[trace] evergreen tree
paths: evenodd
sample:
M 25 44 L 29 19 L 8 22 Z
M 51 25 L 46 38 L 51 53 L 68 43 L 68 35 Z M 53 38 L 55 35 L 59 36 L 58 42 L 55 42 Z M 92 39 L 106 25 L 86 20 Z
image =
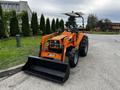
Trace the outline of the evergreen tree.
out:
M 37 13 L 33 12 L 32 15 L 31 26 L 33 34 L 33 35 L 37 35 L 38 33 L 38 24 Z
M 3 17 L 3 13 L 1 5 L 0 6 L 0 38 L 2 38 L 6 37 L 4 25 Z
M 42 30 L 42 33 L 45 34 L 45 19 L 43 14 L 41 15 L 40 24 L 40 30 Z
M 22 32 L 24 36 L 30 36 L 30 31 L 29 24 L 28 13 L 25 11 L 24 10 L 22 17 Z
M 12 11 L 12 17 L 10 19 L 10 34 L 11 36 L 15 36 L 15 35 L 20 33 L 18 24 L 18 20 L 16 14 L 16 12 L 14 11 Z
M 10 27 L 10 23 L 9 24 L 8 21 L 10 22 L 10 17 L 11 19 L 12 14 L 12 11 L 4 11 L 3 16 L 4 22 L 4 26 L 5 32 L 8 37 L 10 36 L 9 33 L 10 35 L 10 31 L 8 27 L 9 25 Z
M 59 23 L 60 27 L 61 30 L 64 31 L 64 22 L 62 18 Z
M 51 28 L 51 32 L 55 32 L 56 30 L 55 19 L 52 20 Z
M 46 34 L 50 34 L 51 33 L 50 26 L 50 21 L 48 17 L 46 20 L 46 28 L 45 32 Z
M 0 38 L 1 38 L 5 37 L 4 26 L 2 19 L 0 19 Z
M 97 27 L 99 27 L 101 31 L 110 31 L 111 27 L 110 24 L 111 26 L 111 20 L 110 20 L 106 18 L 107 19 L 102 19 L 97 22 Z
M 2 20 L 3 18 L 3 13 L 2 8 L 0 3 L 0 16 Z
M 94 14 L 90 14 L 88 17 L 87 22 L 87 27 L 86 25 L 87 30 L 94 30 L 97 25 L 98 20 L 96 16 Z
M 56 22 L 56 30 L 59 29 L 59 19 L 57 17 Z

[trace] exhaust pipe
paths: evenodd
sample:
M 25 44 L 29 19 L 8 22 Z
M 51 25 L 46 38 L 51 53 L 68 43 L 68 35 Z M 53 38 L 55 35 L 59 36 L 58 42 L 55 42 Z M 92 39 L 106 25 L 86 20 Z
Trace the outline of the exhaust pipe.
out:
M 41 77 L 47 79 L 60 83 L 63 83 L 69 78 L 70 68 L 68 64 L 57 60 L 53 60 L 40 57 L 30 56 L 29 55 L 27 63 L 23 66 L 22 70 L 27 73 L 30 74 L 36 75 Z

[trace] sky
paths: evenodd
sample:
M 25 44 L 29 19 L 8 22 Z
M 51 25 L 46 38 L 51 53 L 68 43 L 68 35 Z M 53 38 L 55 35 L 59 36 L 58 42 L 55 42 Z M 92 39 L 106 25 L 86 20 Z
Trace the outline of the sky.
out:
M 120 0 L 25 0 L 28 1 L 29 7 L 30 5 L 31 10 L 37 12 L 37 13 L 39 17 L 42 13 L 46 16 L 44 17 L 49 17 L 50 19 L 55 18 L 60 18 L 66 20 L 67 20 L 65 15 L 64 15 L 61 13 L 76 11 L 82 12 L 86 15 L 84 15 L 85 19 L 85 21 L 87 20 L 87 16 L 90 14 L 94 14 L 100 19 L 108 18 L 109 19 L 113 22 L 120 22 Z M 20 1 L 18 0 L 11 0 L 14 1 Z

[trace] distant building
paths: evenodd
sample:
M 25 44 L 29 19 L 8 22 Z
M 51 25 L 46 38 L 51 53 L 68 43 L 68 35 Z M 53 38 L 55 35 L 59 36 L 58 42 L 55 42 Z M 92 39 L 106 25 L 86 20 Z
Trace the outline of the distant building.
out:
M 114 31 L 112 32 L 116 31 L 114 32 L 120 32 L 120 23 L 111 23 L 110 26 L 110 31 Z
M 110 23 L 106 25 L 107 24 L 102 24 L 103 26 L 102 27 L 106 30 L 104 31 L 113 32 L 120 32 L 120 23 L 116 23 L 112 22 Z M 94 29 L 97 31 L 101 31 L 102 30 L 100 26 L 98 26 Z
M 0 1 L 0 3 L 2 7 L 2 9 L 7 11 L 14 10 L 18 13 L 19 13 L 23 11 L 27 11 L 28 12 L 29 20 L 31 20 L 32 14 L 32 12 L 27 2 L 28 1 Z

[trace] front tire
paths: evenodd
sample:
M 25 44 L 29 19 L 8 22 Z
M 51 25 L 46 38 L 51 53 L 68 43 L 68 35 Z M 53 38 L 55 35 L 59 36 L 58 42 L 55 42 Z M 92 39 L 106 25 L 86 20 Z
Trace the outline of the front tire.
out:
M 69 64 L 71 68 L 73 68 L 78 64 L 79 54 L 78 50 L 74 50 L 76 49 L 74 48 L 70 50 L 69 53 L 68 57 L 69 61 Z
M 79 56 L 83 57 L 87 55 L 88 50 L 88 46 L 89 42 L 88 43 L 88 38 L 89 37 L 85 36 L 84 37 L 81 43 L 80 42 L 79 51 Z

